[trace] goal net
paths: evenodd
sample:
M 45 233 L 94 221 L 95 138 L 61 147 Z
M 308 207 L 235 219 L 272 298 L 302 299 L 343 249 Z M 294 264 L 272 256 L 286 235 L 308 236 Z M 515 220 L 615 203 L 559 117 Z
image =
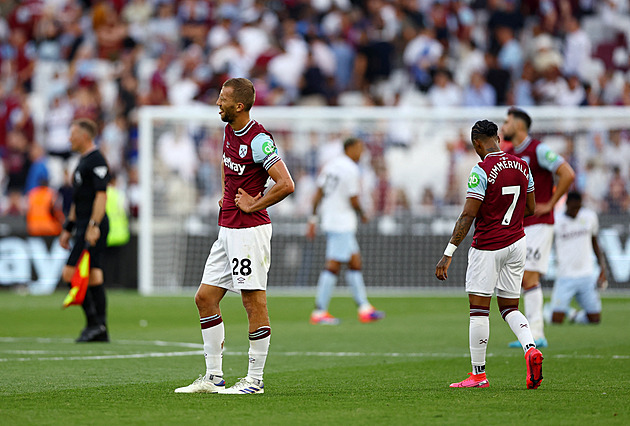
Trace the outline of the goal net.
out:
M 358 239 L 362 251 L 365 281 L 368 287 L 391 290 L 430 288 L 463 289 L 466 264 L 466 249 L 455 255 L 446 283 L 434 278 L 434 268 L 442 253 L 465 199 L 468 174 L 478 159 L 469 142 L 470 128 L 478 119 L 489 119 L 502 126 L 508 108 L 469 109 L 389 108 L 254 107 L 250 115 L 273 134 L 280 153 L 296 183 L 296 193 L 269 210 L 273 222 L 272 261 L 268 289 L 313 289 L 324 262 L 325 238 L 322 234 L 310 242 L 304 236 L 317 174 L 324 163 L 341 152 L 342 141 L 349 136 L 362 137 L 367 147 L 360 164 L 362 172 L 362 202 L 371 219 L 359 228 Z M 139 289 L 144 294 L 190 293 L 198 286 L 209 250 L 217 235 L 218 200 L 221 193 L 220 170 L 224 125 L 215 106 L 192 107 L 143 107 L 140 112 L 139 137 L 141 196 L 139 231 Z M 625 247 L 628 231 L 627 214 L 605 213 L 602 208 L 615 159 L 614 144 L 620 137 L 623 144 L 629 144 L 630 108 L 588 108 L 532 107 L 527 110 L 533 120 L 532 135 L 542 140 L 567 159 L 577 171 L 577 186 L 587 193 L 587 202 L 600 212 L 601 229 L 609 265 L 619 271 L 610 286 L 626 287 L 630 274 L 630 256 Z M 470 235 L 461 246 L 470 246 Z

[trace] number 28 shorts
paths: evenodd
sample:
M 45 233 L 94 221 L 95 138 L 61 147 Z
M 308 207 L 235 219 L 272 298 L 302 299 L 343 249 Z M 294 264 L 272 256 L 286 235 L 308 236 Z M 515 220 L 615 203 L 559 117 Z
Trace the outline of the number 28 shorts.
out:
M 270 267 L 271 257 L 271 243 L 272 227 L 270 223 L 254 227 L 246 228 L 232 228 L 220 227 L 218 237 L 212 247 L 206 262 L 201 282 L 203 284 L 216 286 L 238 293 L 242 290 L 266 290 L 267 284 L 267 275 Z

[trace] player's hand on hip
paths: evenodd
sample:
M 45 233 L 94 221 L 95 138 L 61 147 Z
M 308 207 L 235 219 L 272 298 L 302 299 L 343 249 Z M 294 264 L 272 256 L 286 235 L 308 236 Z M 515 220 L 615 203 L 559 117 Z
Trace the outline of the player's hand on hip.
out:
M 251 196 L 241 188 L 239 188 L 235 197 L 235 202 L 236 206 L 244 212 L 249 213 L 254 212 L 252 207 L 263 195 L 260 193 L 254 197 Z
M 447 277 L 447 272 L 452 260 L 452 257 L 443 255 L 442 257 L 436 266 L 436 270 L 435 273 L 436 277 L 440 280 L 446 280 L 448 276 Z
M 71 236 L 70 232 L 66 230 L 62 230 L 62 231 L 59 238 L 59 243 L 62 248 L 66 249 L 66 250 L 70 248 L 70 244 L 69 244 Z
M 552 211 L 553 210 L 553 206 L 551 203 L 547 202 L 548 203 L 537 203 L 535 209 L 534 215 L 537 216 L 541 216 L 546 214 Z
M 94 246 L 100 237 L 100 228 L 96 226 L 89 226 L 86 232 L 85 236 L 85 240 L 90 246 Z

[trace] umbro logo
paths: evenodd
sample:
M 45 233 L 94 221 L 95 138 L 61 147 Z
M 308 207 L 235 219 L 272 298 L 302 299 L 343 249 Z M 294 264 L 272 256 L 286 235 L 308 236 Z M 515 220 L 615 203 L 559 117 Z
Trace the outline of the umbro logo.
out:
M 520 328 L 528 328 L 528 324 L 520 324 Z
M 488 340 L 489 339 L 480 339 L 479 344 L 487 344 Z

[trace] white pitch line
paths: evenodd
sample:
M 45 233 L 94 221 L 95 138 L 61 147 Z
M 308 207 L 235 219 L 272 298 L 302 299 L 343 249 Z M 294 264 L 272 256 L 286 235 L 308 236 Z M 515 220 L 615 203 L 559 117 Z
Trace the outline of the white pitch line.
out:
M 40 357 L 0 358 L 0 362 L 55 361 L 90 360 L 125 359 L 156 358 L 186 356 L 198 356 L 203 354 L 203 350 L 168 352 L 156 352 L 125 354 L 92 355 L 72 356 Z M 399 358 L 456 358 L 469 357 L 468 353 L 453 354 L 449 353 L 404 353 L 396 352 L 388 353 L 366 352 L 343 352 L 307 351 L 303 352 L 295 351 L 287 352 L 272 352 L 272 356 L 305 357 L 376 357 Z M 197 343 L 181 342 L 121 340 L 117 340 L 113 343 L 127 345 L 147 345 L 163 347 L 184 347 L 200 349 L 204 346 Z M 56 338 L 0 337 L 0 342 L 11 343 L 25 342 L 40 343 L 73 343 L 74 339 Z M 613 355 L 609 356 L 586 354 L 554 354 L 546 356 L 551 358 L 566 359 L 607 359 L 626 360 L 630 359 L 630 355 Z M 0 352 L 11 353 L 36 354 L 45 354 L 47 351 L 7 350 Z M 242 351 L 225 351 L 223 355 L 232 356 L 244 356 L 249 353 Z M 498 356 L 489 352 L 486 357 L 493 357 Z M 50 354 L 64 352 L 60 351 L 48 351 Z

